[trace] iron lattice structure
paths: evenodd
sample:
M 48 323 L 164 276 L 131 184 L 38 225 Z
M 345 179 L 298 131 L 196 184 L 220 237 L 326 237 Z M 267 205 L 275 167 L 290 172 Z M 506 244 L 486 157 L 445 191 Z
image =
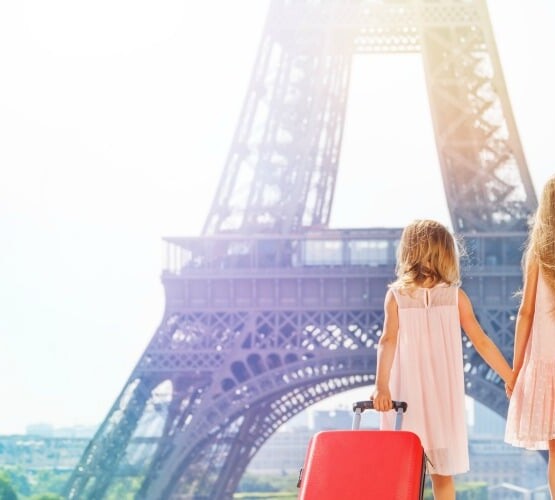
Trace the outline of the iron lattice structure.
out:
M 282 424 L 312 404 L 337 393 L 373 384 L 377 344 L 382 329 L 384 292 L 392 278 L 399 229 L 330 230 L 328 226 L 340 154 L 352 60 L 356 54 L 414 52 L 422 55 L 440 165 L 453 226 L 464 238 L 468 252 L 464 265 L 465 288 L 474 301 L 478 318 L 508 358 L 512 356 L 515 303 L 512 297 L 521 284 L 520 258 L 527 222 L 537 203 L 515 125 L 486 8 L 483 0 L 385 0 L 380 2 L 356 0 L 272 0 L 250 84 L 227 161 L 201 238 L 167 238 L 168 262 L 162 276 L 167 301 L 164 318 L 109 413 L 85 451 L 66 486 L 67 499 L 100 499 L 123 485 L 139 499 L 230 499 L 251 458 Z M 500 382 L 463 337 L 467 394 L 502 415 L 506 411 L 506 399 Z

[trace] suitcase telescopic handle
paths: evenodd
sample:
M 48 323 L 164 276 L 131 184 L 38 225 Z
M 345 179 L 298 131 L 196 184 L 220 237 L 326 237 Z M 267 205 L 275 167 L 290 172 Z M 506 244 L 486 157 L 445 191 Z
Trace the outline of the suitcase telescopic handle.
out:
M 370 410 L 374 409 L 373 400 L 367 400 L 365 401 L 360 401 L 353 403 L 353 412 L 356 412 L 358 408 L 362 414 L 366 410 Z M 406 402 L 402 401 L 392 401 L 394 411 L 398 411 L 401 409 L 404 414 L 407 410 L 408 406 Z
M 369 400 L 365 401 L 360 401 L 353 403 L 353 410 L 354 414 L 352 428 L 354 430 L 360 429 L 360 425 L 361 417 L 362 412 L 369 409 L 374 409 L 373 400 Z M 395 422 L 395 430 L 400 430 L 402 426 L 402 419 L 403 415 L 407 410 L 408 406 L 406 402 L 398 401 L 392 401 L 393 407 L 397 414 Z

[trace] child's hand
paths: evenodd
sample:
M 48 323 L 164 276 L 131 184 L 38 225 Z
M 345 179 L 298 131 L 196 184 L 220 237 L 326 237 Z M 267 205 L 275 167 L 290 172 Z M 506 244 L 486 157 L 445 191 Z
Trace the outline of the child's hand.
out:
M 507 398 L 510 399 L 511 396 L 514 388 L 507 383 L 505 385 L 505 390 Z
M 513 369 L 511 378 L 505 383 L 505 389 L 507 397 L 510 399 L 510 398 L 512 394 L 518 373 L 516 373 Z
M 374 409 L 381 412 L 391 410 L 393 407 L 392 401 L 389 389 L 376 389 L 374 393 L 371 397 L 374 403 Z

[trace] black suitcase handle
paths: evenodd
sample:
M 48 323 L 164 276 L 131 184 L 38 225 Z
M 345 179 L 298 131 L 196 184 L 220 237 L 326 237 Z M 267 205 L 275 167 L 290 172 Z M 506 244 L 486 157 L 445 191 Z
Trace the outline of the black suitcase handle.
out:
M 362 414 L 366 410 L 370 410 L 374 409 L 373 400 L 367 400 L 365 401 L 360 401 L 353 403 L 353 412 L 356 412 L 358 408 Z M 406 402 L 402 401 L 392 401 L 394 410 L 397 411 L 400 409 L 405 413 L 408 406 Z

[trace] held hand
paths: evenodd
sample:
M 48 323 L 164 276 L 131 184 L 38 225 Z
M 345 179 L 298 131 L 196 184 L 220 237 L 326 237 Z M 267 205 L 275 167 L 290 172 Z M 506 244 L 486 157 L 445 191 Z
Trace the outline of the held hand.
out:
M 510 399 L 511 396 L 513 391 L 516 380 L 518 374 L 513 370 L 511 378 L 505 383 L 505 389 L 507 397 Z
M 374 403 L 374 409 L 381 412 L 391 410 L 393 406 L 391 397 L 389 389 L 384 390 L 380 390 L 376 389 L 374 393 L 371 397 Z
M 505 385 L 505 390 L 507 398 L 510 399 L 511 396 L 513 391 L 513 387 L 509 386 L 509 385 L 507 382 Z

